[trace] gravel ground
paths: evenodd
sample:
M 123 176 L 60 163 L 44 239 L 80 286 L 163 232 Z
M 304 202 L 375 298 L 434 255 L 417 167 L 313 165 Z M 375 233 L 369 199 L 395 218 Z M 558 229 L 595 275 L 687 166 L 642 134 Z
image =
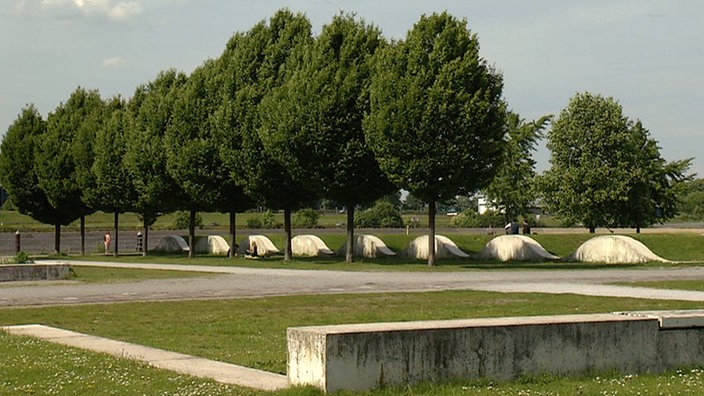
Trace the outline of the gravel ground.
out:
M 213 275 L 188 278 L 149 280 L 109 284 L 83 284 L 72 282 L 0 283 L 0 306 L 25 306 L 172 300 L 235 298 L 247 298 L 261 296 L 344 293 L 414 292 L 442 290 L 475 290 L 509 292 L 569 293 L 586 295 L 693 301 L 704 301 L 704 292 L 656 289 L 608 285 L 614 282 L 704 279 L 704 267 L 672 268 L 585 270 L 496 271 L 441 272 L 433 273 L 312 271 L 302 270 L 268 269 L 148 264 L 121 264 L 105 262 L 68 262 L 72 265 L 101 265 L 115 267 L 121 266 L 176 270 L 209 272 Z

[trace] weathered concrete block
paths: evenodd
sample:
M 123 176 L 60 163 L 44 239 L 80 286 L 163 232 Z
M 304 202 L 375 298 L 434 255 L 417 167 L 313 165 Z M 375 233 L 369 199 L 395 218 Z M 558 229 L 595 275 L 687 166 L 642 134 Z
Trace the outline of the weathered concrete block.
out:
M 619 370 L 627 372 L 654 371 L 658 369 L 658 318 L 632 317 L 614 314 L 526 317 L 327 326 L 292 328 L 288 329 L 288 347 L 289 353 L 288 372 L 290 384 L 299 385 L 309 384 L 329 392 L 344 390 L 364 391 L 386 385 L 414 384 L 425 381 L 444 381 L 461 378 L 513 379 L 520 376 L 547 373 L 562 375 L 596 371 Z
M 0 282 L 13 281 L 53 280 L 67 279 L 69 273 L 69 265 L 65 264 L 53 264 L 49 265 L 45 264 L 20 264 L 16 265 L 0 265 Z

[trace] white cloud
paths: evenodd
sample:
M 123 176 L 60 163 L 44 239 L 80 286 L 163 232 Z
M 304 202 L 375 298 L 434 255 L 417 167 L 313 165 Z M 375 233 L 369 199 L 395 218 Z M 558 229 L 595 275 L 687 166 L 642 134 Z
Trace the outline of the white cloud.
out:
M 16 16 L 20 14 L 51 17 L 63 19 L 72 19 L 81 17 L 88 18 L 105 18 L 115 21 L 125 21 L 139 15 L 144 11 L 140 1 L 93 0 L 17 0 L 13 7 L 13 12 Z
M 121 68 L 126 64 L 126 60 L 124 58 L 120 57 L 112 57 L 103 60 L 102 65 L 103 68 L 117 69 Z
M 133 1 L 128 2 L 121 2 L 112 7 L 109 12 L 112 18 L 120 20 L 125 19 L 141 14 L 142 10 L 142 7 L 140 3 Z

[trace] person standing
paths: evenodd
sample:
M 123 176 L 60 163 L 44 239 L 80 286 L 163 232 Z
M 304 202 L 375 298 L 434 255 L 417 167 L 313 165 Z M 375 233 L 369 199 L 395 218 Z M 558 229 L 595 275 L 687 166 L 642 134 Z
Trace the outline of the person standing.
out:
M 107 231 L 104 236 L 104 241 L 105 253 L 107 256 L 111 242 L 111 236 L 109 231 Z

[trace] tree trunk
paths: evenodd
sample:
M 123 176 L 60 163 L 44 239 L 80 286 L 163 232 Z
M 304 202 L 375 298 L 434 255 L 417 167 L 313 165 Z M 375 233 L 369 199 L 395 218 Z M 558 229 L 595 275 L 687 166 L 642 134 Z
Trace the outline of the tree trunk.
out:
M 192 260 L 195 256 L 195 228 L 196 210 L 190 210 L 189 227 L 189 249 L 188 258 Z
M 641 229 L 640 225 L 637 225 L 636 228 L 636 233 L 639 234 L 641 233 Z
M 284 209 L 284 227 L 286 240 L 286 244 L 284 256 L 284 261 L 291 261 L 292 257 L 292 250 L 291 241 L 292 237 L 291 226 L 291 209 Z
M 436 201 L 429 202 L 429 210 L 428 214 L 429 220 L 428 250 L 428 266 L 431 267 L 435 266 L 435 254 L 436 256 L 435 247 L 435 225 L 436 205 Z
M 143 220 L 143 226 L 144 230 L 143 235 L 142 256 L 145 257 L 147 256 L 148 247 L 149 227 L 148 223 L 145 218 L 145 220 Z
M 353 263 L 354 259 L 355 246 L 356 242 L 354 235 L 354 204 L 347 204 L 347 232 L 346 255 L 346 263 Z
M 85 216 L 81 216 L 80 219 L 81 248 L 80 247 L 81 251 L 80 250 L 81 255 L 85 255 Z
M 54 244 L 54 250 L 55 254 L 59 255 L 61 251 L 60 249 L 60 245 L 61 225 L 59 224 L 55 224 L 54 227 L 55 227 Z
M 589 226 L 589 232 L 590 234 L 594 234 L 595 232 L 595 226 Z
M 236 250 L 236 212 L 232 210 L 229 214 L 230 236 L 230 243 L 229 258 L 234 258 Z
M 114 229 L 114 254 L 113 252 L 114 257 L 118 257 L 119 235 L 119 214 L 117 210 L 115 210 L 113 214 L 114 214 L 114 225 L 113 223 Z

